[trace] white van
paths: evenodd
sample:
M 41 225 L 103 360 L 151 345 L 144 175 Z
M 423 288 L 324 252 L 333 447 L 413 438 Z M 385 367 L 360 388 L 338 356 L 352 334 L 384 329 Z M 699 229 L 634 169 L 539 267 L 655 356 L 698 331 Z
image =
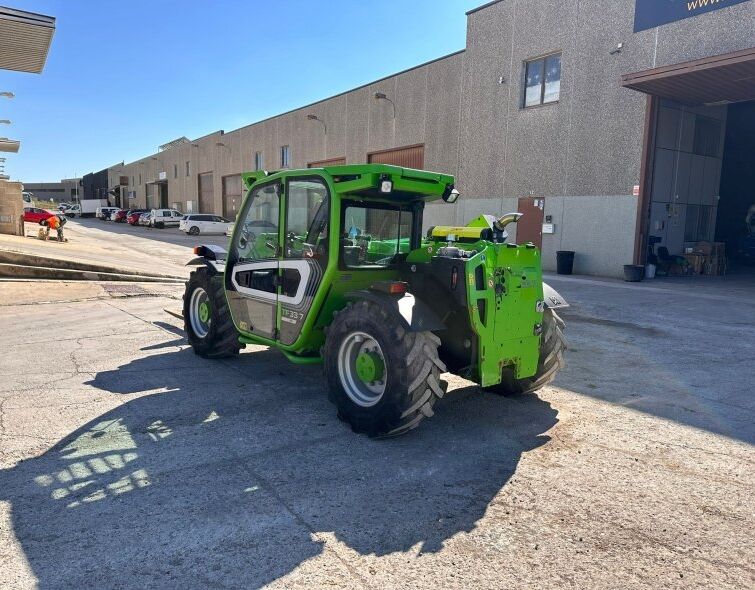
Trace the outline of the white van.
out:
M 118 210 L 119 208 L 115 207 L 111 207 L 98 207 L 95 212 L 95 217 L 102 220 L 108 221 L 110 220 L 110 216 L 113 212 Z
M 150 216 L 149 227 L 156 228 L 160 228 L 172 226 L 178 226 L 183 217 L 182 213 L 174 209 L 151 209 Z

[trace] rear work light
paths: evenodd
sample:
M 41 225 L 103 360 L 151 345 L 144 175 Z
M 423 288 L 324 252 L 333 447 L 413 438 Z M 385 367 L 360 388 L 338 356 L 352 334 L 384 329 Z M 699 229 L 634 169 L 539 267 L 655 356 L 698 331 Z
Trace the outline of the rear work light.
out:
M 381 193 L 387 194 L 392 192 L 393 186 L 392 180 L 391 180 L 385 176 L 381 177 L 380 190 Z

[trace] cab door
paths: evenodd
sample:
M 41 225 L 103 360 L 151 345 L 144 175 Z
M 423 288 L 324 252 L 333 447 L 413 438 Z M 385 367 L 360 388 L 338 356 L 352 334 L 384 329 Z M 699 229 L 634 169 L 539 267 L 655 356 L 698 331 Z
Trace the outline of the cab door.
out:
M 281 207 L 282 192 L 280 182 L 276 181 L 256 187 L 245 201 L 244 207 L 238 217 L 231 240 L 225 275 L 225 282 L 228 304 L 236 327 L 242 332 L 273 340 L 277 339 L 278 333 L 277 313 L 279 261 L 281 253 Z
M 286 178 L 284 193 L 285 209 L 282 241 L 283 247 L 279 264 L 279 279 L 280 289 L 278 298 L 279 322 L 278 340 L 284 345 L 293 344 L 300 335 L 305 321 L 311 312 L 314 298 L 319 288 L 329 261 L 328 246 L 330 203 L 330 191 L 326 180 L 317 174 Z
M 255 188 L 245 203 L 234 229 L 226 272 L 227 297 L 234 322 L 241 331 L 278 341 L 284 345 L 293 344 L 300 335 L 328 263 L 328 243 L 330 190 L 324 178 L 318 175 L 308 175 L 300 177 L 292 177 Z

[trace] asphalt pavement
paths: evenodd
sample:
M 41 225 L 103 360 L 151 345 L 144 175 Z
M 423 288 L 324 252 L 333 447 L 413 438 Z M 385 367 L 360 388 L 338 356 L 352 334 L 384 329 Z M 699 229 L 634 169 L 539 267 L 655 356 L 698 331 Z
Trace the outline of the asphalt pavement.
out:
M 754 300 L 743 281 L 697 283 L 665 281 L 632 285 L 611 280 L 551 277 L 552 283 L 574 306 L 566 312 L 569 363 L 553 385 L 529 396 L 497 397 L 451 375 L 449 392 L 419 429 L 397 439 L 376 441 L 353 433 L 335 417 L 319 367 L 298 367 L 266 347 L 248 347 L 238 358 L 213 362 L 196 357 L 188 346 L 179 322 L 163 310 L 180 306 L 181 286 L 43 283 L 0 284 L 0 508 L 0 588 L 460 588 L 747 588 L 755 578 L 755 488 Z M 114 233 L 140 256 L 165 256 L 161 263 L 189 255 L 192 237 L 88 221 L 72 224 L 81 239 L 115 245 Z

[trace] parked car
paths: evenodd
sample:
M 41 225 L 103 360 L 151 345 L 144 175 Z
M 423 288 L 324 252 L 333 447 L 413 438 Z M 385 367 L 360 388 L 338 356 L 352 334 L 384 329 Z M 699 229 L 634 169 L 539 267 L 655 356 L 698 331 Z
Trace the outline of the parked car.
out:
M 209 234 L 225 234 L 229 227 L 233 227 L 233 223 L 220 216 L 208 214 L 187 214 L 179 221 L 179 229 L 190 235 Z
M 170 226 L 178 226 L 183 216 L 183 214 L 177 210 L 173 209 L 152 209 L 150 213 L 150 227 L 157 228 L 162 228 Z
M 24 221 L 26 222 L 37 223 L 41 221 L 49 218 L 55 216 L 53 212 L 35 207 L 24 207 Z
M 134 209 L 127 212 L 126 220 L 128 224 L 134 226 L 139 224 L 139 220 L 140 216 L 144 213 L 149 213 L 143 209 Z
M 95 213 L 95 217 L 102 220 L 109 220 L 111 215 L 113 211 L 119 209 L 115 207 L 98 207 Z
M 151 213 L 149 212 L 144 212 L 140 214 L 137 224 L 140 226 L 145 226 L 149 227 L 150 225 L 151 217 Z
M 118 209 L 111 214 L 111 221 L 115 222 L 124 223 L 126 220 L 127 211 L 124 209 Z

